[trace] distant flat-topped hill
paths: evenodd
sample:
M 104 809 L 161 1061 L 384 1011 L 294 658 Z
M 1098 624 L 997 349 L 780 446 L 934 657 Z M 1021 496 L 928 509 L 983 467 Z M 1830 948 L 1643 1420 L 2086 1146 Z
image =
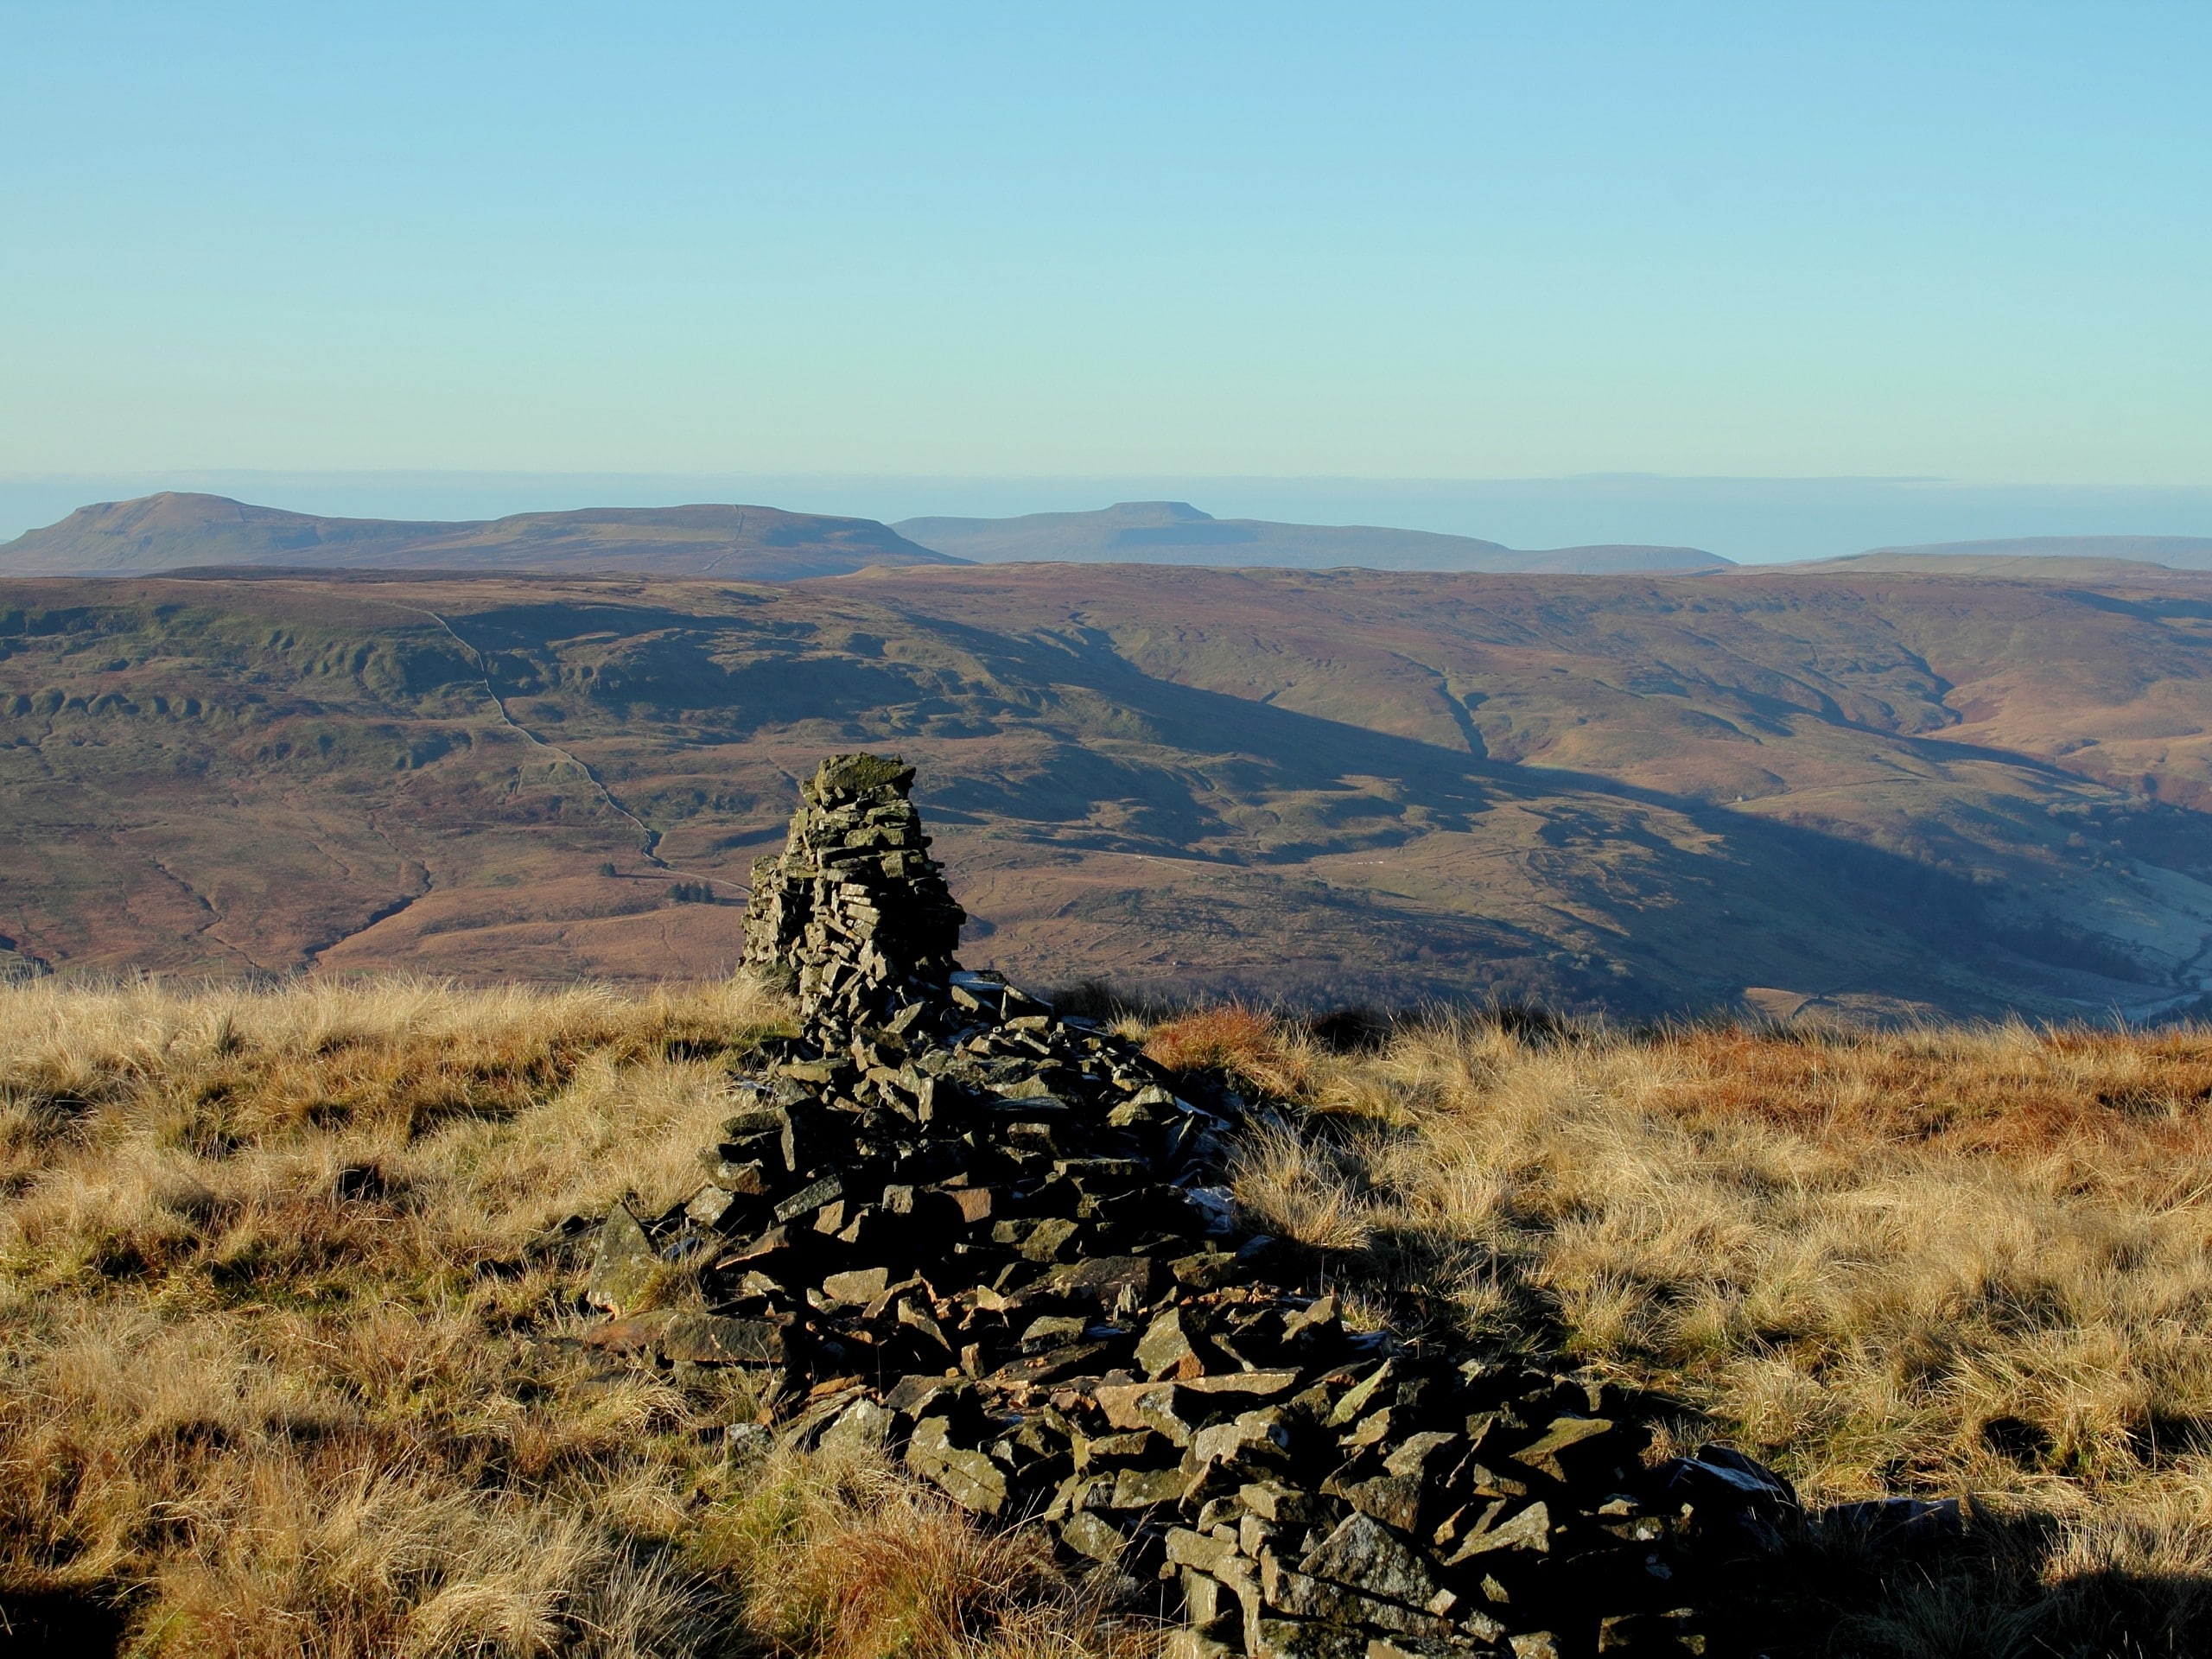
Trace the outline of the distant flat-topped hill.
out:
M 2125 575 L 2139 577 L 2161 569 L 2179 571 L 2212 570 L 2212 537 L 2097 535 L 2005 538 L 1877 548 L 1864 553 L 1796 566 L 1796 570 L 1816 573 L 1883 574 L 1925 574 L 1980 577 L 2018 577 L 2084 581 Z
M 489 521 L 448 523 L 328 518 L 254 505 L 210 494 L 163 493 L 130 501 L 90 505 L 0 548 L 0 575 L 132 575 L 190 568 L 264 566 L 321 569 L 368 569 L 718 577 L 744 581 L 784 581 L 850 573 L 868 567 L 963 563 L 914 543 L 874 520 L 796 513 L 754 505 L 709 505 L 525 513 Z
M 965 561 L 1162 563 L 1219 567 L 1362 568 L 1411 571 L 1585 574 L 1688 572 L 1732 568 L 1732 562 L 1698 549 L 1633 545 L 1517 550 L 1485 539 L 1376 526 L 1326 526 L 1218 518 L 1182 502 L 1130 502 L 1093 512 L 1041 513 L 1007 518 L 922 518 L 902 521 L 893 527 L 912 542 Z

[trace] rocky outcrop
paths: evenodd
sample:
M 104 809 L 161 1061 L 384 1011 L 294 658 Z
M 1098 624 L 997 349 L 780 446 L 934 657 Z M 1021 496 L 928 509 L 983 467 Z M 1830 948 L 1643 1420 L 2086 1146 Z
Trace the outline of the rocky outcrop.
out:
M 733 1435 L 879 1447 L 982 1517 L 1042 1522 L 1076 1565 L 1145 1587 L 1130 1597 L 1155 1611 L 1165 1584 L 1187 1659 L 1223 1653 L 1389 1659 L 1402 1655 L 1702 1651 L 1675 1541 L 1686 1517 L 1649 1471 L 1635 1402 L 1608 1389 L 1438 1341 L 1432 1324 L 1372 1329 L 1328 1289 L 1318 1258 L 1242 1226 L 1223 1181 L 1229 1140 L 1265 1108 L 1160 1072 L 1128 1041 L 952 960 L 960 919 L 907 795 L 913 772 L 895 760 L 853 754 L 830 759 L 809 784 L 784 855 L 758 865 L 747 957 L 795 976 L 805 1024 L 702 1154 L 708 1180 L 684 1206 L 647 1222 L 620 1211 L 605 1229 L 591 1295 L 617 1317 L 602 1344 L 655 1351 L 663 1363 L 757 1365 L 779 1376 L 775 1421 Z M 705 1307 L 624 1319 L 666 1263 L 699 1268 Z

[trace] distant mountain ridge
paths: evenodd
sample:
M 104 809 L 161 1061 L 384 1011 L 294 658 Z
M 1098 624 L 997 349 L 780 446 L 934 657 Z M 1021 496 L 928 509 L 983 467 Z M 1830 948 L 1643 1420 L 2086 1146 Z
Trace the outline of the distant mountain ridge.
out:
M 912 543 L 876 520 L 791 512 L 760 505 L 706 504 L 645 509 L 599 509 L 518 514 L 488 521 L 440 522 L 325 518 L 196 493 L 163 493 L 132 500 L 88 505 L 0 547 L 0 576 L 61 575 L 128 575 L 196 567 L 279 566 L 319 569 L 380 569 L 578 575 L 607 573 L 776 582 L 847 574 L 869 567 L 965 563 Z
M 1184 501 L 1122 502 L 1097 511 L 1032 514 L 1007 518 L 918 518 L 898 522 L 892 528 L 918 544 L 974 563 L 1028 562 L 1132 563 L 1311 569 L 1355 567 L 1406 571 L 1579 574 L 1681 573 L 1733 569 L 1732 562 L 1699 549 L 1634 545 L 1593 546 L 1529 551 L 1469 537 L 1375 526 L 1325 526 L 1215 518 Z

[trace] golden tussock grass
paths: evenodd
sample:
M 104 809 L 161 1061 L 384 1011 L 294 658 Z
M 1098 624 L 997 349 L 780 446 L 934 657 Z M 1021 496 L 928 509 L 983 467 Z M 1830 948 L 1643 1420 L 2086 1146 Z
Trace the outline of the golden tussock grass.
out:
M 1132 1659 L 1157 1651 L 1157 1632 L 1141 1623 L 1109 1617 L 1104 1602 L 1058 1572 L 1046 1536 L 1033 1528 L 988 1532 L 971 1525 L 950 1503 L 866 1455 L 808 1459 L 772 1459 L 746 1501 L 718 1513 L 708 1548 L 745 1583 L 753 1630 L 787 1652 L 855 1655 L 970 1654 L 997 1659 L 1032 1659 L 1085 1652 Z
M 1297 1122 L 1245 1144 L 1238 1196 L 1275 1230 L 1349 1255 L 1352 1270 L 1447 1290 L 1466 1329 L 1509 1341 L 1555 1343 L 1597 1370 L 1656 1388 L 1685 1402 L 1679 1436 L 1726 1438 L 1783 1469 L 1813 1504 L 1890 1495 L 1968 1497 L 1976 1549 L 1938 1572 L 1894 1575 L 1837 1623 L 1842 1650 L 1898 1652 L 2190 1651 L 2212 1631 L 2212 1033 L 1958 1029 L 1864 1033 L 1692 1027 L 1654 1033 L 1520 1034 L 1488 1020 L 1403 1027 L 1378 1054 L 1338 1057 L 1279 1030 L 1269 1069 L 1302 1080 Z
M 747 1379 L 703 1368 L 680 1377 L 602 1359 L 573 1345 L 582 1262 L 549 1228 L 627 1196 L 658 1209 L 696 1185 L 695 1154 L 728 1110 L 729 1068 L 786 1010 L 749 979 L 641 996 L 596 989 L 474 991 L 410 982 L 246 991 L 18 985 L 0 989 L 0 1619 L 20 1630 L 57 1617 L 146 1656 L 676 1655 L 785 1648 L 853 1659 L 1052 1648 L 1071 1655 L 1130 1643 L 1045 1571 L 1033 1541 L 987 1534 L 890 1475 L 787 1461 L 767 1471 L 724 1459 L 721 1427 L 759 1414 Z
M 1311 1046 L 1290 1035 L 1266 1014 L 1244 1006 L 1230 1004 L 1199 1007 L 1142 1030 L 1146 1056 L 1172 1071 L 1214 1071 L 1247 1090 L 1279 1096 L 1297 1096 L 1306 1094 L 1311 1069 L 1304 1063 Z
M 552 1227 L 629 1195 L 654 1208 L 681 1197 L 728 1102 L 729 1068 L 785 1011 L 749 981 L 633 996 L 599 989 L 474 991 L 402 982 L 246 992 L 18 986 L 0 989 L 0 1615 L 73 1605 L 111 1609 L 124 1645 L 144 1656 L 669 1655 L 770 1651 L 840 1659 L 1148 1653 L 1156 1639 L 1054 1571 L 1036 1533 L 985 1530 L 880 1464 L 794 1458 L 729 1461 L 719 1431 L 760 1409 L 742 1376 L 628 1368 L 574 1346 L 581 1262 Z M 1133 1029 L 1163 1065 L 1217 1071 L 1291 1109 L 1241 1143 L 1238 1196 L 1256 1220 L 1332 1251 L 1375 1313 L 1390 1287 L 1421 1286 L 1474 1338 L 1541 1348 L 1679 1399 L 1672 1443 L 1724 1437 L 1776 1463 L 1818 1504 L 1891 1493 L 1970 1499 L 1969 1547 L 1899 1571 L 1826 1544 L 1793 1608 L 1801 1646 L 1866 1653 L 2182 1652 L 2207 1645 L 2212 1565 L 2212 1034 L 2026 1031 L 1519 1033 L 1491 1020 L 1409 1022 L 1356 1055 L 1251 1010 L 1229 1007 Z

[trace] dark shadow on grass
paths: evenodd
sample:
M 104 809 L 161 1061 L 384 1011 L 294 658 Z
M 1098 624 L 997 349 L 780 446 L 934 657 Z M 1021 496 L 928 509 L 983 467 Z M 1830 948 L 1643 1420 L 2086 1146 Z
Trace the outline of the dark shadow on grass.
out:
M 104 1659 L 120 1652 L 125 1629 L 124 1615 L 110 1600 L 97 1592 L 82 1590 L 20 1590 L 0 1587 L 0 1650 L 14 1659 Z
M 2212 1575 L 2185 1571 L 2068 1569 L 2069 1534 L 2060 1516 L 2030 1504 L 1974 1504 L 1962 1535 L 1948 1539 L 1887 1542 L 1852 1523 L 1815 1516 L 1772 1555 L 1712 1550 L 1700 1561 L 1698 1599 L 1716 1614 L 1712 1626 L 1722 1653 L 1770 1655 L 1774 1659 L 2156 1659 L 2212 1652 Z

